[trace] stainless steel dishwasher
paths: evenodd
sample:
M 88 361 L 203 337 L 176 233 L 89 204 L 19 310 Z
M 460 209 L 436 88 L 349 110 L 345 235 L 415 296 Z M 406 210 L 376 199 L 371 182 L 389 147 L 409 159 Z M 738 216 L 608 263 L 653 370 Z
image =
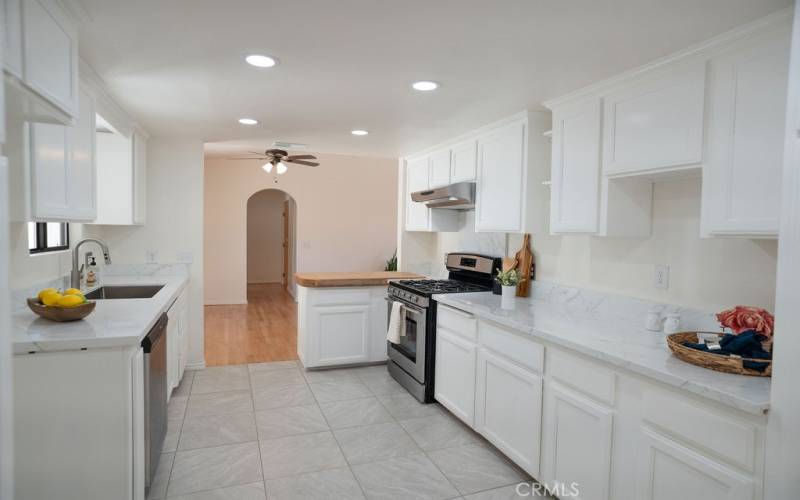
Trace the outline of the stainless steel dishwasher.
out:
M 150 488 L 158 463 L 167 429 L 167 328 L 168 318 L 166 314 L 162 315 L 141 343 L 144 355 L 144 364 L 145 456 L 145 481 L 146 491 Z

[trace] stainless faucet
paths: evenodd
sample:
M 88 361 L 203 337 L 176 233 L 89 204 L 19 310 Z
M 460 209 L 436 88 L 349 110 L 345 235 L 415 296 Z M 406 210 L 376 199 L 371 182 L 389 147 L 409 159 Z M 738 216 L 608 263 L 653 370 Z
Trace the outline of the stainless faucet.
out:
M 103 253 L 105 264 L 110 265 L 111 261 L 110 255 L 107 244 L 101 240 L 93 238 L 85 238 L 76 243 L 73 248 L 71 279 L 71 287 L 80 289 L 81 275 L 82 268 L 79 268 L 79 249 L 84 243 L 91 242 L 98 244 L 101 248 Z

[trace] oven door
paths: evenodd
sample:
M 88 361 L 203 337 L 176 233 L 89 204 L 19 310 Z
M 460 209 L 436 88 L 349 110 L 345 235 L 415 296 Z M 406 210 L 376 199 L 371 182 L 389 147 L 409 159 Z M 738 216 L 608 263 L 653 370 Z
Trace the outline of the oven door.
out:
M 405 327 L 400 344 L 388 343 L 388 357 L 420 383 L 424 384 L 426 380 L 425 368 L 426 348 L 426 310 L 417 306 L 408 303 L 395 297 L 388 297 L 387 301 L 390 316 L 393 302 L 400 302 L 405 308 Z

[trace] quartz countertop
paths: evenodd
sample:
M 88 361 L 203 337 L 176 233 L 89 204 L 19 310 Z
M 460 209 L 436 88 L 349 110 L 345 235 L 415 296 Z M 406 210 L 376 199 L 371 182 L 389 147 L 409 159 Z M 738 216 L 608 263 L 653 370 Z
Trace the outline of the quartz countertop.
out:
M 325 272 L 309 273 L 307 272 L 295 274 L 296 283 L 301 286 L 313 288 L 324 287 L 345 287 L 368 286 L 386 286 L 390 280 L 415 279 L 422 279 L 425 277 L 416 273 L 392 271 L 379 271 L 375 272 Z
M 686 363 L 673 356 L 666 343 L 665 334 L 646 330 L 641 324 L 626 318 L 600 314 L 596 311 L 578 309 L 536 298 L 514 298 L 514 310 L 501 309 L 500 296 L 489 292 L 435 295 L 434 299 L 440 303 L 471 313 L 480 318 L 492 321 L 530 335 L 538 339 L 570 349 L 669 385 L 756 415 L 765 413 L 769 408 L 771 379 L 767 377 L 755 377 L 717 372 Z
M 163 313 L 167 311 L 188 283 L 188 277 L 184 275 L 177 276 L 165 275 L 136 276 L 104 275 L 103 280 L 98 286 L 109 285 L 165 285 L 154 297 L 147 299 L 123 299 L 97 300 L 94 312 L 82 320 L 71 322 L 53 322 L 39 317 L 27 308 L 17 308 L 12 314 L 12 334 L 15 354 L 95 348 L 127 347 L 139 344 Z M 95 287 L 84 290 L 90 292 Z

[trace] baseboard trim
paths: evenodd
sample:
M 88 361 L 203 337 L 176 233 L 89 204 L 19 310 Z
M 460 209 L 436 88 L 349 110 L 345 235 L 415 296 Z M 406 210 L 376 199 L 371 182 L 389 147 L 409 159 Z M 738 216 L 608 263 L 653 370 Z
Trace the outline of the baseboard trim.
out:
M 186 368 L 188 370 L 201 370 L 206 368 L 206 364 L 204 360 L 203 362 L 191 363 L 187 363 Z

